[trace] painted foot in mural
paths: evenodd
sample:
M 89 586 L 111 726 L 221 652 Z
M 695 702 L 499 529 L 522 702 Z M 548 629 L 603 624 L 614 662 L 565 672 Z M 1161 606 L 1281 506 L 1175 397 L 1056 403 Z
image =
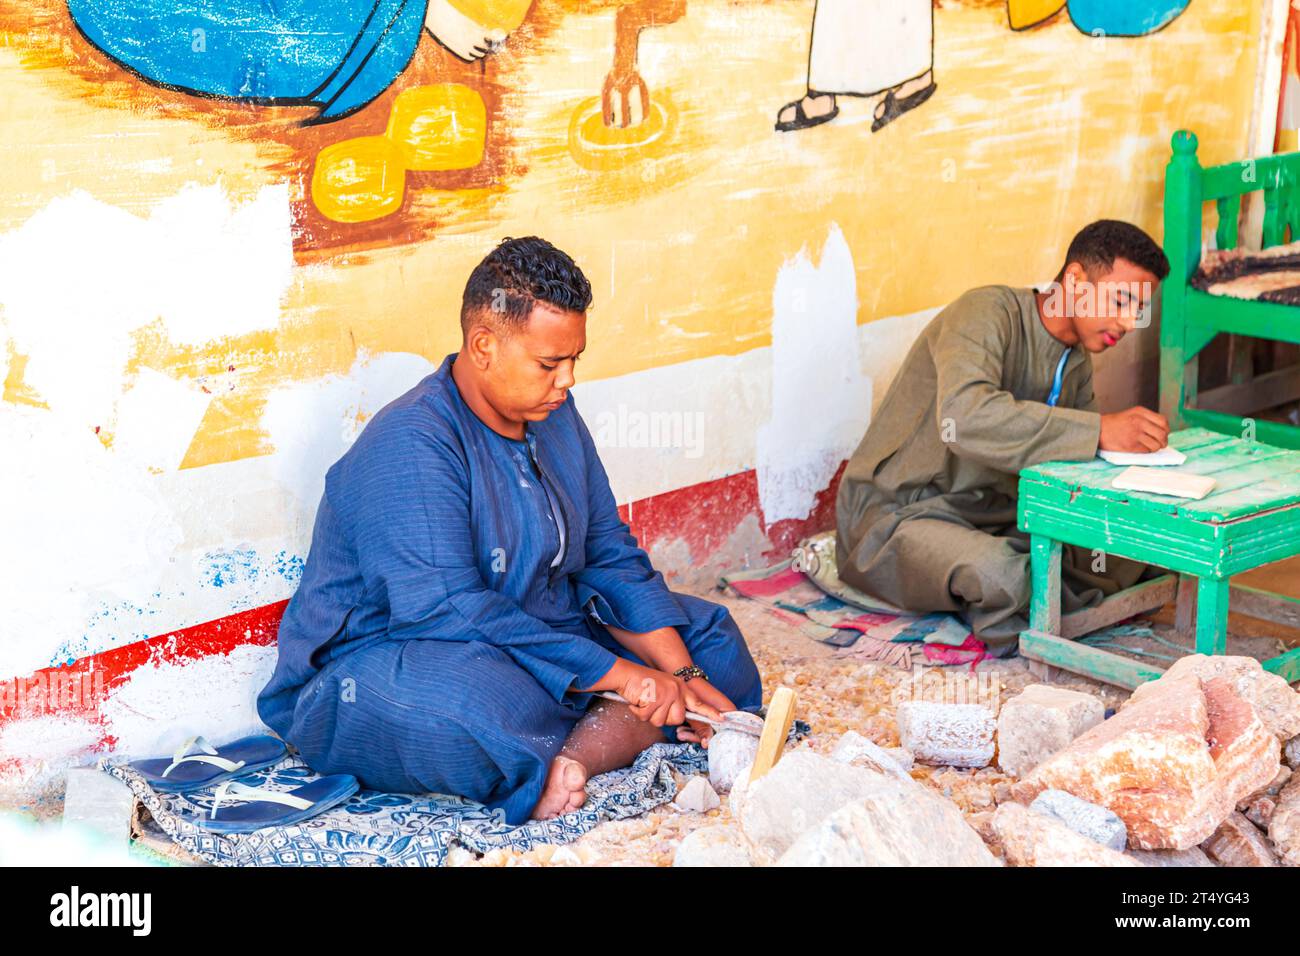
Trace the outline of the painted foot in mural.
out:
M 876 132 L 899 117 L 921 105 L 929 99 L 937 88 L 932 76 L 932 71 L 887 92 L 876 107 L 872 128 L 872 132 Z
M 804 97 L 783 107 L 779 113 L 775 127 L 777 131 L 785 132 L 799 130 L 819 125 L 833 120 L 840 112 L 834 94 L 820 94 L 810 91 Z
M 532 813 L 534 819 L 549 819 L 572 811 L 583 805 L 587 798 L 585 787 L 588 777 L 587 769 L 579 762 L 563 756 L 557 756 L 553 762 L 542 795 Z

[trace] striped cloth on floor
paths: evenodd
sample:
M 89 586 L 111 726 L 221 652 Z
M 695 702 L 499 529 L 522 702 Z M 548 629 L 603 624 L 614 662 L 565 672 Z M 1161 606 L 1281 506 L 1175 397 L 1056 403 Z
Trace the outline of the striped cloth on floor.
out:
M 804 541 L 791 559 L 766 568 L 723 575 L 721 584 L 738 595 L 766 604 L 773 613 L 798 625 L 801 631 L 815 640 L 841 648 L 840 655 L 882 661 L 908 670 L 916 663 L 947 664 L 973 664 L 986 657 L 986 647 L 959 618 L 948 614 L 913 615 L 879 602 L 841 582 L 834 570 L 834 532 L 829 532 Z

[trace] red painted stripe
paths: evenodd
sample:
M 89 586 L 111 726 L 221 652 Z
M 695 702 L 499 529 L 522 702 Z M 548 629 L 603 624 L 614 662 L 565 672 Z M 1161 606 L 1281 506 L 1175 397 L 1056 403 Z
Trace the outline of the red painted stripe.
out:
M 228 654 L 240 645 L 269 645 L 275 642 L 279 622 L 288 600 L 267 605 L 88 656 L 64 666 L 41 669 L 26 677 L 10 680 L 0 696 L 0 726 L 9 721 L 40 716 L 55 716 L 82 719 L 102 725 L 101 707 L 112 691 L 140 667 L 156 662 L 172 662 L 202 658 L 215 654 Z M 66 684 L 76 680 L 84 691 L 72 700 L 48 702 L 42 689 Z M 106 735 L 100 743 L 111 747 L 116 741 Z M 20 681 L 23 689 L 21 696 L 17 688 Z
M 826 489 L 819 493 L 810 516 L 801 520 L 784 520 L 768 525 L 762 520 L 756 472 L 752 470 L 634 502 L 620 510 L 643 548 L 648 549 L 680 538 L 686 542 L 694 561 L 704 561 L 720 550 L 739 525 L 750 515 L 758 516 L 760 528 L 773 546 L 762 557 L 773 562 L 784 558 L 807 535 L 834 526 L 834 499 L 843 470 L 842 464 Z

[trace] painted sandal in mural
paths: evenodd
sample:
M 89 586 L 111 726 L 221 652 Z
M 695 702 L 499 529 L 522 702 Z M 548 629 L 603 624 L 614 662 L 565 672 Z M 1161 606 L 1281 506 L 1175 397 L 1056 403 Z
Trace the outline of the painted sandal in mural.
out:
M 873 120 L 871 129 L 874 133 L 899 117 L 921 105 L 930 98 L 937 88 L 937 84 L 932 81 L 928 86 L 899 100 L 891 89 L 887 92 L 883 101 L 884 105 L 884 112 Z
M 171 757 L 141 760 L 129 764 L 155 791 L 163 793 L 184 793 L 213 785 L 234 777 L 270 767 L 284 756 L 287 748 L 283 740 L 269 735 L 255 735 L 235 741 L 218 749 L 213 747 L 201 736 L 190 737 Z M 196 748 L 202 753 L 189 753 Z
M 358 778 L 348 774 L 337 774 L 324 777 L 290 791 L 277 791 L 248 786 L 236 780 L 230 780 L 218 787 L 208 815 L 192 818 L 195 825 L 206 830 L 223 833 L 248 833 L 265 828 L 292 825 L 315 816 L 344 802 L 359 790 Z
M 839 114 L 839 106 L 837 102 L 828 113 L 811 117 L 807 115 L 803 107 L 803 98 L 786 105 L 795 107 L 795 119 L 787 121 L 782 121 L 778 118 L 775 127 L 776 131 L 785 132 L 794 131 L 813 127 L 833 120 Z M 777 113 L 783 112 L 786 107 Z

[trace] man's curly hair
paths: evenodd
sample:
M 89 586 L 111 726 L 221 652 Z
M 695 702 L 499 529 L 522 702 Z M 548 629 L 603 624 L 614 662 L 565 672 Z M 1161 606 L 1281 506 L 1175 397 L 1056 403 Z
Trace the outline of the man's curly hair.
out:
M 585 312 L 592 303 L 591 284 L 571 257 L 538 236 L 506 238 L 475 267 L 468 280 L 463 297 L 461 316 L 462 331 L 466 335 L 475 324 L 484 324 L 508 336 L 525 324 L 535 305 L 540 302 L 562 311 Z
M 1170 265 L 1162 249 L 1153 239 L 1137 226 L 1117 220 L 1099 220 L 1083 228 L 1072 240 L 1056 281 L 1061 282 L 1070 263 L 1078 262 L 1091 274 L 1101 270 L 1110 271 L 1116 258 L 1122 258 L 1150 273 L 1158 280 L 1163 280 L 1170 273 Z

